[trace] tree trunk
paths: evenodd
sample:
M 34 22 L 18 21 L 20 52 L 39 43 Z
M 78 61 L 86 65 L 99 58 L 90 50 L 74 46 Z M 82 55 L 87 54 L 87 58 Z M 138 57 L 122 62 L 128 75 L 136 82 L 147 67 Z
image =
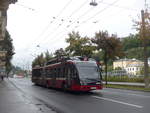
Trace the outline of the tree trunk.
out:
M 147 51 L 147 47 L 145 43 L 144 50 L 144 76 L 145 88 L 149 88 L 149 82 L 148 69 L 148 62 Z
M 107 86 L 107 52 L 105 50 L 104 57 L 105 69 L 105 83 Z

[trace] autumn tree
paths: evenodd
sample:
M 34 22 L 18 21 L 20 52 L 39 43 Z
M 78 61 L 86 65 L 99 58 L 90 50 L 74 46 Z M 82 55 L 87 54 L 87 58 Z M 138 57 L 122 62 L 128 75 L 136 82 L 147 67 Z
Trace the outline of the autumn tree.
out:
M 66 42 L 70 44 L 69 45 L 66 49 L 66 50 L 70 55 L 77 56 L 86 56 L 91 57 L 91 56 L 93 52 L 94 49 L 95 51 L 95 47 L 93 46 L 92 45 L 91 40 L 87 37 L 81 37 L 79 34 L 79 32 L 74 32 L 74 31 L 71 33 L 69 33 L 69 38 L 66 39 Z
M 106 85 L 107 83 L 107 64 L 110 59 L 115 59 L 117 57 L 121 57 L 123 54 L 122 49 L 122 45 L 120 41 L 117 37 L 116 35 L 112 35 L 110 36 L 107 31 L 100 31 L 97 33 L 95 33 L 95 37 L 92 39 L 91 39 L 94 44 L 96 44 L 96 47 L 98 51 L 103 51 L 104 53 L 104 59 L 103 57 L 105 66 L 105 70 L 106 76 L 105 74 Z
M 144 74 L 145 88 L 146 88 L 150 87 L 149 84 L 149 77 L 148 72 L 149 74 L 148 65 L 148 49 L 147 51 L 148 44 L 150 41 L 150 12 L 149 14 L 148 10 L 142 10 L 141 13 L 141 19 L 139 21 L 135 21 L 135 25 L 138 32 L 140 36 L 141 42 L 142 40 L 143 52 L 144 68 Z

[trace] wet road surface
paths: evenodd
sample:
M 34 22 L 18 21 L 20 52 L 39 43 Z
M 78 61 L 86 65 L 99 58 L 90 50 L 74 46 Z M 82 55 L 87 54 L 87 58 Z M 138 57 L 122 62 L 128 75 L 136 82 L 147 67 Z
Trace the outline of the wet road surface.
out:
M 32 101 L 37 103 L 38 106 L 42 106 L 42 109 L 52 109 L 54 112 L 59 113 L 149 113 L 150 111 L 150 93 L 148 92 L 133 91 L 116 89 L 105 88 L 105 89 L 99 91 L 95 91 L 87 93 L 79 93 L 65 92 L 58 90 L 53 89 L 49 89 L 42 87 L 34 85 L 29 79 L 10 79 L 10 81 L 16 88 L 19 91 L 27 98 Z

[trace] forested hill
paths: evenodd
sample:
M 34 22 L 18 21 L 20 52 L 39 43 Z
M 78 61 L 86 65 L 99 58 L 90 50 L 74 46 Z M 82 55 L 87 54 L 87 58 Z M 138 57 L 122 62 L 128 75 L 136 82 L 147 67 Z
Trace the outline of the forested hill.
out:
M 142 42 L 137 34 L 133 35 L 134 34 L 130 34 L 128 37 L 124 37 L 122 40 L 123 46 L 123 51 L 125 52 L 126 56 L 124 57 L 129 58 L 135 58 L 140 60 L 144 60 L 142 59 L 143 57 L 143 51 Z M 150 57 L 150 42 L 148 42 L 148 57 Z

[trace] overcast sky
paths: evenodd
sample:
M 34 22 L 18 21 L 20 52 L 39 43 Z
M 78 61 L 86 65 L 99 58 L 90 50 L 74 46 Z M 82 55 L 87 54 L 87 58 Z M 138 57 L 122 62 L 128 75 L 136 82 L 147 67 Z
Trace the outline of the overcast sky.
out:
M 47 50 L 53 52 L 57 49 L 64 48 L 68 45 L 65 42 L 65 38 L 67 38 L 67 34 L 72 31 L 78 31 L 82 36 L 86 36 L 93 37 L 95 32 L 102 30 L 107 30 L 110 34 L 114 33 L 118 35 L 118 37 L 122 37 L 127 36 L 131 33 L 135 33 L 135 29 L 133 29 L 133 24 L 132 20 L 137 18 L 140 14 L 140 10 L 144 8 L 144 0 L 95 0 L 98 4 L 96 7 L 88 5 L 93 0 L 18 0 L 17 4 L 10 5 L 8 12 L 8 17 L 7 28 L 12 38 L 15 49 L 15 53 L 13 60 L 12 59 L 13 64 L 27 67 L 29 65 L 36 55 Z M 146 2 L 150 4 L 150 0 Z M 39 45 L 39 47 L 36 46 Z

